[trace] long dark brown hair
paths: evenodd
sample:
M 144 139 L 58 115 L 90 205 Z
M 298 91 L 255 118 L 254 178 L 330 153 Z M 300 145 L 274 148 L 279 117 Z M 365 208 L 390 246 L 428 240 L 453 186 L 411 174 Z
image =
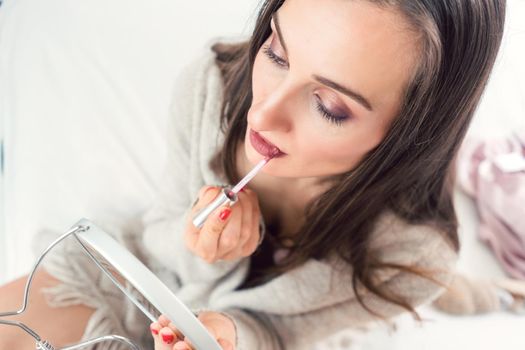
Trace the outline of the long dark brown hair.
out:
M 265 272 L 265 276 L 275 276 L 302 264 L 311 258 L 322 259 L 334 253 L 352 266 L 352 288 L 362 306 L 374 314 L 379 315 L 364 304 L 357 287 L 358 283 L 382 298 L 403 307 L 419 318 L 412 305 L 400 296 L 386 292 L 373 283 L 373 272 L 383 268 L 395 268 L 421 275 L 416 266 L 393 266 L 380 263 L 369 247 L 371 233 L 379 215 L 387 208 L 410 223 L 432 225 L 445 237 L 455 251 L 459 251 L 458 226 L 452 199 L 454 159 L 475 111 L 490 74 L 502 37 L 505 13 L 505 0 L 368 0 L 380 6 L 390 8 L 402 14 L 419 35 L 420 43 L 419 63 L 406 89 L 400 112 L 391 125 L 387 134 L 379 145 L 367 153 L 359 165 L 350 171 L 333 177 L 333 186 L 305 208 L 306 223 L 294 237 L 294 244 L 288 256 L 280 266 L 268 268 Z M 219 43 L 211 47 L 216 54 L 216 62 L 222 73 L 224 89 L 221 113 L 221 127 L 226 136 L 224 144 L 211 162 L 211 166 L 231 184 L 239 181 L 235 156 L 239 142 L 243 141 L 247 125 L 247 114 L 252 102 L 252 70 L 256 54 L 271 32 L 270 21 L 272 14 L 280 8 L 285 0 L 266 0 L 261 7 L 253 33 L 248 41 L 231 44 Z

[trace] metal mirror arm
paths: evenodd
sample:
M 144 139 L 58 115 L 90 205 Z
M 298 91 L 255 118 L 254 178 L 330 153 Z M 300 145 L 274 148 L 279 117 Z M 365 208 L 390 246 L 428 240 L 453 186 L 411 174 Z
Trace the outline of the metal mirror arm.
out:
M 21 322 L 9 321 L 0 319 L 0 324 L 19 327 L 35 339 L 36 343 L 36 350 L 74 350 L 105 341 L 115 341 L 123 343 L 129 346 L 133 350 L 140 350 L 140 348 L 132 341 L 122 336 L 114 335 L 103 336 L 76 344 L 58 349 L 52 346 L 49 342 L 42 340 L 40 336 L 30 328 Z M 64 239 L 73 234 L 86 231 L 90 228 L 79 225 L 74 227 L 51 243 L 39 257 L 27 279 L 25 287 L 22 307 L 17 311 L 4 312 L 0 313 L 0 317 L 5 317 L 19 315 L 26 311 L 28 302 L 31 284 L 35 273 L 44 258 L 49 252 L 52 249 Z
M 82 232 L 86 229 L 81 226 L 76 226 L 58 238 L 52 243 L 48 247 L 41 255 L 35 264 L 33 268 L 30 273 L 26 282 L 24 293 L 23 304 L 21 310 L 15 311 L 0 313 L 0 317 L 12 316 L 21 314 L 26 310 L 27 306 L 30 289 L 31 284 L 35 273 L 38 267 L 44 258 L 49 252 L 52 249 L 59 243 L 70 235 L 77 232 Z M 1 324 L 4 321 L 0 321 Z
M 141 350 L 137 345 L 127 338 L 121 336 L 115 335 L 109 335 L 107 336 L 103 336 L 90 340 L 70 346 L 64 347 L 57 350 L 74 350 L 78 349 L 98 343 L 105 341 L 115 341 L 120 342 L 129 346 L 133 350 Z

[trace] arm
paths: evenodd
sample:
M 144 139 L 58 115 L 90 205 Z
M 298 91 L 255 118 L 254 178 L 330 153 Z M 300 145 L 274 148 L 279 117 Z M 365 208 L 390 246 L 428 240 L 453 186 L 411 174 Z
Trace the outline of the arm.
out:
M 167 128 L 168 133 L 167 158 L 163 179 L 158 188 L 155 204 L 142 218 L 144 228 L 143 243 L 147 250 L 150 265 L 158 272 L 167 271 L 166 276 L 175 272 L 181 285 L 205 293 L 202 289 L 227 274 L 238 265 L 239 261 L 225 261 L 209 264 L 195 256 L 186 248 L 183 236 L 186 218 L 200 188 L 208 182 L 212 183 L 217 181 L 209 169 L 201 169 L 202 164 L 213 150 L 206 149 L 207 143 L 201 144 L 203 137 L 199 134 L 205 131 L 205 127 L 214 129 L 213 121 L 203 119 L 207 115 L 215 115 L 218 124 L 218 115 L 213 113 L 217 106 L 208 95 L 220 88 L 219 72 L 213 61 L 213 56 L 211 53 L 193 63 L 184 70 L 177 81 L 171 113 Z

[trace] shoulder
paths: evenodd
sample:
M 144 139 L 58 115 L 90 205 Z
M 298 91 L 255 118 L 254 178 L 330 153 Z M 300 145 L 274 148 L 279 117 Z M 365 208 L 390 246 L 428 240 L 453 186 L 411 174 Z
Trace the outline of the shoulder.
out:
M 191 61 L 184 65 L 176 76 L 170 104 L 170 116 L 167 124 L 170 137 L 175 136 L 178 142 L 192 148 L 201 147 L 203 142 L 205 146 L 212 135 L 216 134 L 219 129 L 219 122 L 220 108 L 222 101 L 222 83 L 221 74 L 215 62 L 216 55 L 208 45 L 205 49 L 201 50 Z
M 413 224 L 400 217 L 391 211 L 388 210 L 380 214 L 372 230 L 368 244 L 369 252 L 375 256 L 379 261 L 405 265 L 424 264 L 429 260 L 433 260 L 428 264 L 441 265 L 451 267 L 455 265 L 458 255 L 451 242 L 449 242 L 444 233 L 437 228 L 429 224 Z M 326 261 L 335 267 L 339 267 L 343 264 L 341 260 L 334 256 L 332 256 Z
M 425 224 L 412 224 L 390 211 L 385 211 L 378 219 L 371 234 L 369 245 L 370 253 L 377 263 L 387 266 L 371 269 L 373 283 L 379 288 L 394 293 L 410 302 L 414 306 L 430 301 L 440 294 L 452 280 L 455 273 L 458 254 L 443 233 L 435 227 Z M 338 257 L 333 256 L 326 261 L 333 269 L 332 273 L 331 292 L 336 295 L 348 295 L 348 284 L 352 282 L 353 267 Z M 365 294 L 369 292 L 361 286 L 356 287 Z M 422 274 L 411 272 L 397 267 L 404 267 Z
M 413 307 L 432 301 L 440 295 L 451 283 L 456 273 L 456 267 L 459 254 L 443 231 L 431 224 L 414 224 L 410 223 L 391 212 L 387 212 L 379 220 L 373 233 L 370 247 L 377 262 L 386 265 L 373 272 L 373 282 L 381 289 L 401 297 Z
M 171 102 L 169 116 L 167 124 L 168 136 L 168 146 L 172 154 L 176 154 L 178 168 L 180 168 L 181 158 L 186 158 L 190 196 L 194 198 L 202 186 L 206 184 L 215 184 L 222 183 L 222 179 L 209 167 L 210 161 L 223 144 L 225 135 L 221 127 L 221 109 L 223 101 L 223 83 L 222 74 L 216 62 L 217 54 L 212 50 L 213 42 L 209 42 L 194 58 L 181 69 L 175 81 Z
M 379 218 L 372 232 L 370 243 L 370 251 L 379 261 L 387 263 L 393 263 L 408 266 L 414 265 L 450 269 L 454 268 L 458 255 L 451 242 L 450 243 L 444 232 L 430 224 L 415 224 L 408 222 L 391 211 L 385 211 Z
M 208 45 L 206 48 L 202 50 L 189 62 L 184 65 L 176 76 L 174 87 L 174 95 L 173 103 L 176 104 L 179 102 L 181 97 L 192 100 L 206 97 L 207 92 L 220 90 L 222 84 L 220 71 L 215 61 L 216 55 Z
M 248 38 L 244 37 L 232 37 L 230 38 L 214 38 L 205 43 L 200 51 L 196 53 L 193 59 L 182 68 L 176 80 L 176 87 L 181 87 L 184 91 L 203 96 L 209 95 L 220 98 L 223 87 L 223 80 L 221 68 L 218 66 L 223 65 L 234 57 L 239 48 L 243 48 L 247 42 Z

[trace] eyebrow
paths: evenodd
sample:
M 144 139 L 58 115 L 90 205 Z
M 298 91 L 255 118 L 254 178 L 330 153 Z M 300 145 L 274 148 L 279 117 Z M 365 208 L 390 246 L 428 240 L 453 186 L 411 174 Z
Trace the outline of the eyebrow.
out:
M 322 84 L 332 88 L 348 96 L 364 106 L 367 110 L 372 111 L 373 109 L 370 103 L 367 99 L 357 92 L 347 87 L 341 86 L 341 85 L 326 78 L 316 75 L 311 75 L 314 79 Z
M 324 85 L 332 88 L 344 94 L 353 99 L 365 107 L 367 110 L 372 111 L 373 109 L 371 103 L 361 94 L 350 88 L 341 85 L 333 81 L 315 74 L 311 76 L 318 82 Z M 288 55 L 288 53 L 285 42 L 283 37 L 278 18 L 278 12 L 273 12 L 272 16 L 280 42 L 286 54 Z

